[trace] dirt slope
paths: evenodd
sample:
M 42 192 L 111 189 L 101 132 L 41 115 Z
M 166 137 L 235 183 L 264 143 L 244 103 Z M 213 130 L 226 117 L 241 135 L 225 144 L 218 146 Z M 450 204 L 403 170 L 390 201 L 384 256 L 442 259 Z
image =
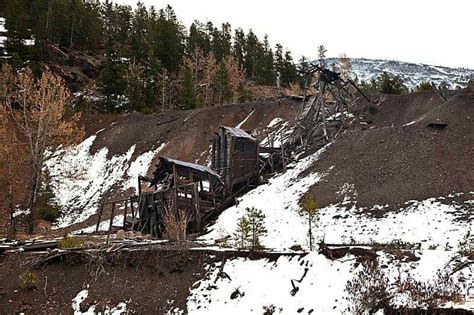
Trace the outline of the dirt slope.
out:
M 373 122 L 367 126 L 358 124 L 339 138 L 323 156 L 321 160 L 314 166 L 314 171 L 322 171 L 334 166 L 326 180 L 311 189 L 313 193 L 323 206 L 332 203 L 343 201 L 337 193 L 345 183 L 352 184 L 357 194 L 357 201 L 360 206 L 370 206 L 376 204 L 398 204 L 413 199 L 420 200 L 435 196 L 443 196 L 453 193 L 473 191 L 472 181 L 474 177 L 474 130 L 473 126 L 474 112 L 474 92 L 466 90 L 451 92 L 447 103 L 433 91 L 400 96 L 385 96 L 385 100 L 371 114 L 364 110 L 358 112 L 362 117 L 371 115 Z M 429 127 L 432 122 L 447 123 L 446 127 Z

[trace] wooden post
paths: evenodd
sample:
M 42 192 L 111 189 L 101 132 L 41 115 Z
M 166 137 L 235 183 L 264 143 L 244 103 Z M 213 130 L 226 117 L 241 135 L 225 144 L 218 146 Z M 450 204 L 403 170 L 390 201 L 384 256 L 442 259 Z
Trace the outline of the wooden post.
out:
M 126 220 L 127 214 L 128 204 L 128 200 L 126 200 L 124 201 L 125 205 L 124 212 L 123 227 L 124 231 L 126 228 Z
M 176 210 L 174 211 L 176 212 L 178 208 L 178 189 L 177 191 L 178 183 L 178 179 L 176 167 L 173 163 L 173 170 L 174 188 L 174 192 L 173 196 L 174 206 Z
M 104 208 L 104 204 L 102 204 L 99 210 L 97 223 L 96 228 L 96 232 L 98 232 L 99 227 L 102 215 L 103 210 Z
M 327 140 L 329 141 L 329 138 L 326 127 L 326 106 L 324 101 L 324 97 L 325 83 L 321 81 L 320 80 L 319 89 L 320 87 L 319 96 L 319 101 L 322 114 L 323 132 L 326 139 Z
M 216 206 L 215 194 L 213 184 L 212 177 L 209 175 L 208 174 L 209 186 L 212 197 L 214 206 Z
M 131 229 L 133 232 L 135 224 L 136 214 L 134 207 L 132 198 L 130 198 L 130 202 L 132 217 L 132 224 Z
M 281 158 L 283 167 L 283 171 L 286 171 L 286 166 L 285 155 L 283 141 L 281 144 Z
M 200 205 L 200 201 L 198 187 L 198 183 L 194 183 L 193 187 L 194 203 L 194 207 L 196 219 L 197 231 L 200 232 L 201 230 L 201 224 Z
M 112 202 L 111 219 L 110 217 L 109 232 L 111 229 L 113 224 L 113 220 L 115 215 L 115 202 Z

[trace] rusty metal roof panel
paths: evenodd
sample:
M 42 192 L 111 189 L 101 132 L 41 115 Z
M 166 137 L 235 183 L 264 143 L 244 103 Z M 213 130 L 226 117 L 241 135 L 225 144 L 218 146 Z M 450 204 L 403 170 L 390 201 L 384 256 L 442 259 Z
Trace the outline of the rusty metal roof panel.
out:
M 232 127 L 224 126 L 221 127 L 223 128 L 236 137 L 241 138 L 246 138 L 254 140 L 256 139 L 250 135 L 245 131 L 241 129 Z
M 219 174 L 212 169 L 206 166 L 201 165 L 189 162 L 186 162 L 169 158 L 165 157 L 161 157 L 161 159 L 162 159 L 170 163 L 172 163 L 181 166 L 194 169 L 201 172 L 208 173 L 214 176 L 219 177 L 220 177 Z

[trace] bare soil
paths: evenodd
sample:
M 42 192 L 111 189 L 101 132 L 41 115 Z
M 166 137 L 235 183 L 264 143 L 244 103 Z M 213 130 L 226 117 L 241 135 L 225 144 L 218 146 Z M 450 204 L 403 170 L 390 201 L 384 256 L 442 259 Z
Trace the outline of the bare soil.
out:
M 204 264 L 219 262 L 225 259 L 239 256 L 255 259 L 266 258 L 273 261 L 282 255 L 262 252 L 220 252 L 169 250 L 158 249 L 154 250 L 121 251 L 113 254 L 104 254 L 92 256 L 84 252 L 71 252 L 63 258 L 45 265 L 39 263 L 48 255 L 44 253 L 34 254 L 29 253 L 15 254 L 0 257 L 0 314 L 24 313 L 29 314 L 72 314 L 72 299 L 82 290 L 88 287 L 89 295 L 85 301 L 81 303 L 81 311 L 86 311 L 91 305 L 96 305 L 96 312 L 103 311 L 106 306 L 114 307 L 121 302 L 126 302 L 129 312 L 139 314 L 163 314 L 176 307 L 186 311 L 186 304 L 190 289 L 194 283 L 205 276 Z M 20 275 L 28 271 L 35 273 L 37 288 L 29 289 L 21 287 Z
M 468 193 L 473 190 L 474 166 L 474 130 L 473 126 L 474 112 L 474 92 L 466 90 L 450 92 L 448 103 L 444 102 L 442 98 L 434 92 L 415 93 L 408 95 L 387 95 L 385 100 L 375 109 L 362 106 L 356 114 L 361 121 L 367 120 L 368 115 L 374 121 L 369 124 L 355 124 L 340 137 L 313 166 L 312 171 L 323 172 L 334 166 L 332 170 L 323 180 L 312 187 L 311 191 L 321 206 L 343 201 L 344 195 L 337 193 L 345 183 L 352 184 L 357 195 L 357 204 L 363 207 L 376 205 L 397 205 L 413 199 L 420 200 L 432 197 L 448 195 L 452 193 Z M 444 127 L 429 127 L 432 122 L 440 122 L 448 124 Z

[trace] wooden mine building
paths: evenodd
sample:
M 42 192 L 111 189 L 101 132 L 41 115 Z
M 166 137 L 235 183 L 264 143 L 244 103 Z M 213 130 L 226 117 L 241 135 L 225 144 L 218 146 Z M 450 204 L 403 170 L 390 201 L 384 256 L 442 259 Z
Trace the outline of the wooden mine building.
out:
M 171 211 L 176 214 L 180 211 L 185 211 L 189 218 L 188 231 L 196 233 L 202 231 L 204 226 L 210 223 L 224 210 L 234 203 L 236 197 L 259 184 L 261 175 L 274 172 L 276 162 L 280 163 L 285 159 L 278 159 L 281 150 L 279 148 L 261 147 L 256 139 L 242 129 L 224 126 L 219 128 L 212 140 L 211 167 L 164 157 L 160 157 L 152 178 L 138 176 L 138 195 L 125 200 L 124 228 L 129 228 L 158 237 L 162 237 L 164 229 L 163 219 L 165 211 Z M 112 226 L 116 202 L 112 202 L 112 216 L 110 220 Z M 127 206 L 129 202 L 132 218 L 127 218 Z M 102 213 L 102 208 L 99 213 L 97 230 Z M 134 204 L 139 204 L 135 212 Z M 147 188 L 141 183 L 148 183 Z

